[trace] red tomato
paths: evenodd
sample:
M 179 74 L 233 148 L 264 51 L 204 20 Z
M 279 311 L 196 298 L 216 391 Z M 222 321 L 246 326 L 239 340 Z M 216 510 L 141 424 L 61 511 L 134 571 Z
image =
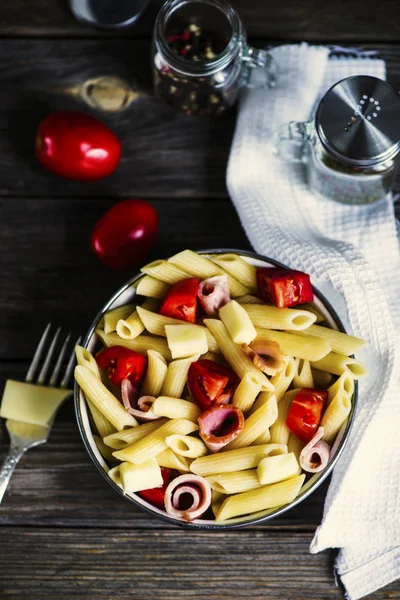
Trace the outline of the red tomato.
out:
M 47 169 L 55 174 L 69 179 L 87 181 L 102 179 L 113 173 L 117 167 L 121 156 L 121 146 L 117 137 L 107 126 L 97 119 L 87 114 L 71 111 L 61 111 L 50 114 L 40 124 L 37 132 L 35 154 L 38 161 Z
M 107 370 L 108 376 L 115 385 L 120 385 L 123 379 L 128 378 L 133 383 L 137 385 L 141 384 L 145 376 L 147 368 L 147 358 L 139 353 L 121 346 L 112 346 L 105 349 L 96 355 L 96 360 L 99 367 Z
M 235 373 L 229 368 L 207 359 L 201 359 L 191 364 L 188 373 L 188 379 L 187 381 L 189 390 L 195 401 L 201 410 L 205 411 L 215 404 L 221 404 L 229 402 L 239 381 Z
M 91 237 L 91 247 L 96 256 L 108 267 L 119 270 L 135 267 L 146 258 L 157 238 L 159 227 L 159 221 L 157 213 L 153 207 L 147 201 L 128 199 L 116 204 L 102 216 L 94 228 Z
M 178 319 L 193 323 L 196 323 L 197 307 L 197 295 L 199 284 L 199 278 L 189 278 L 180 281 L 173 285 L 167 293 L 165 297 L 159 312 L 161 315 Z
M 298 438 L 307 444 L 311 440 L 319 425 L 324 407 L 328 396 L 328 391 L 310 388 L 305 388 L 300 390 L 293 400 L 286 420 L 286 424 L 289 430 Z
M 309 275 L 303 272 L 280 268 L 259 268 L 257 271 L 257 279 L 259 296 L 266 302 L 271 302 L 279 308 L 289 307 L 304 303 L 313 301 L 313 294 L 312 287 Z
M 137 492 L 139 496 L 160 509 L 164 509 L 164 499 L 165 491 L 172 478 L 172 471 L 168 468 L 161 467 L 161 472 L 163 480 L 163 484 L 161 487 L 144 490 Z

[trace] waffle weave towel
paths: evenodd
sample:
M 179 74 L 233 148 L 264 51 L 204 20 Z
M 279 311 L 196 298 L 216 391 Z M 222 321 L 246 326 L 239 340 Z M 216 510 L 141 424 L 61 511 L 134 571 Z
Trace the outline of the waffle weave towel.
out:
M 310 549 L 313 554 L 329 547 L 340 549 L 335 568 L 343 583 L 349 600 L 360 598 L 400 577 L 400 446 L 398 439 L 400 420 L 400 401 L 398 397 L 400 370 L 396 362 L 396 342 L 400 337 L 400 262 L 399 241 L 391 196 L 368 206 L 354 207 L 315 197 L 308 188 L 303 166 L 282 160 L 274 154 L 273 136 L 280 125 L 292 120 L 303 121 L 310 119 L 313 108 L 329 87 L 345 76 L 366 74 L 385 79 L 385 63 L 375 58 L 333 55 L 332 49 L 302 45 L 279 46 L 272 51 L 280 67 L 280 76 L 274 90 L 252 89 L 243 92 L 227 173 L 228 190 L 250 241 L 257 252 L 309 273 L 313 282 L 328 298 L 352 333 L 367 340 L 368 348 L 357 357 L 366 362 L 370 376 L 360 382 L 359 406 L 350 439 L 334 471 L 325 504 L 323 520 L 316 532 Z

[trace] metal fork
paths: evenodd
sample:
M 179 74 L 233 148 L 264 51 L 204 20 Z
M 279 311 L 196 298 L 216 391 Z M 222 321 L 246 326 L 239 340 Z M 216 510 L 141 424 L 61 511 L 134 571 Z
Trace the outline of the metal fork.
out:
M 59 385 L 57 385 L 67 348 L 72 334 L 68 334 L 61 348 L 52 373 L 48 381 L 46 380 L 51 361 L 55 352 L 61 328 L 57 329 L 49 346 L 46 355 L 43 357 L 45 349 L 50 337 L 51 322 L 46 328 L 40 340 L 26 376 L 25 382 L 66 389 L 72 373 L 74 365 L 75 353 L 73 349 L 63 376 Z M 0 471 L 0 504 L 16 465 L 27 450 L 46 442 L 56 415 L 46 427 L 8 419 L 5 423 L 10 436 L 10 445 L 8 454 Z M 34 378 L 42 359 L 45 358 L 36 380 Z M 75 343 L 75 346 L 81 342 L 80 336 Z

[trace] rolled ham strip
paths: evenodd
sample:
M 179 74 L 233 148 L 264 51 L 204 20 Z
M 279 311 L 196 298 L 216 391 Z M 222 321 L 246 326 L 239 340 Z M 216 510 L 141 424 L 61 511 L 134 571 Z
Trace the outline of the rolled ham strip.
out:
M 285 355 L 281 350 L 279 344 L 273 341 L 253 341 L 250 345 L 242 344 L 242 347 L 245 352 L 252 360 L 255 365 L 256 366 L 267 375 L 272 376 L 281 371 L 285 365 L 284 361 Z
M 200 429 L 200 435 L 210 451 L 214 453 L 217 452 L 235 438 L 242 430 L 244 426 L 244 417 L 242 411 L 232 405 L 227 404 L 225 405 L 216 405 L 201 414 L 198 418 L 198 422 Z
M 128 410 L 129 413 L 139 420 L 144 421 L 156 420 L 160 417 L 152 412 L 152 406 L 156 398 L 151 396 L 143 396 L 138 399 L 139 393 L 138 388 L 127 378 L 121 382 L 121 394 L 124 407 Z
M 222 306 L 230 302 L 230 295 L 227 277 L 225 274 L 220 276 L 215 276 L 204 280 L 200 282 L 198 292 L 197 294 L 201 305 L 207 315 L 210 316 L 215 315 Z
M 324 428 L 320 427 L 307 445 L 302 450 L 299 458 L 300 466 L 304 471 L 312 473 L 317 473 L 323 470 L 328 464 L 330 456 L 330 446 L 325 442 L 321 440 L 324 434 Z
M 192 521 L 202 515 L 210 507 L 212 495 L 210 484 L 203 477 L 192 474 L 184 474 L 172 480 L 166 489 L 164 499 L 165 509 L 168 514 L 176 518 L 182 518 L 188 521 Z

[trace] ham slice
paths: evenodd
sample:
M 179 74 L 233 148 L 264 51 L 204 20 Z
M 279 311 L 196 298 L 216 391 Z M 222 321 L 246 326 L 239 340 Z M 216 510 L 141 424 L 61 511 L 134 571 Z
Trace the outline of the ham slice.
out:
M 123 404 L 129 413 L 139 420 L 144 421 L 156 420 L 160 417 L 152 412 L 152 406 L 156 398 L 151 396 L 143 396 L 139 398 L 139 389 L 127 378 L 121 382 L 121 393 Z
M 198 422 L 200 429 L 200 435 L 210 451 L 214 453 L 217 452 L 235 438 L 242 430 L 244 426 L 244 417 L 242 411 L 232 405 L 227 404 L 223 405 L 215 405 L 203 413 L 198 418 Z
M 279 344 L 273 341 L 260 341 L 254 340 L 250 345 L 242 344 L 242 347 L 245 352 L 252 360 L 255 365 L 263 372 L 267 375 L 272 376 L 283 370 L 285 366 L 285 355 L 281 350 Z
M 215 315 L 222 306 L 230 302 L 230 295 L 227 277 L 225 274 L 220 276 L 215 276 L 204 280 L 200 282 L 197 294 L 201 305 L 205 313 L 209 316 Z
M 200 476 L 192 474 L 184 474 L 172 480 L 166 489 L 164 499 L 165 509 L 168 514 L 174 517 L 190 521 L 200 517 L 210 506 L 212 497 L 211 488 L 207 480 Z
M 330 446 L 325 442 L 321 440 L 324 434 L 324 427 L 319 427 L 319 428 L 311 440 L 302 450 L 299 458 L 300 466 L 304 471 L 312 473 L 317 473 L 323 470 L 328 464 L 330 456 Z

